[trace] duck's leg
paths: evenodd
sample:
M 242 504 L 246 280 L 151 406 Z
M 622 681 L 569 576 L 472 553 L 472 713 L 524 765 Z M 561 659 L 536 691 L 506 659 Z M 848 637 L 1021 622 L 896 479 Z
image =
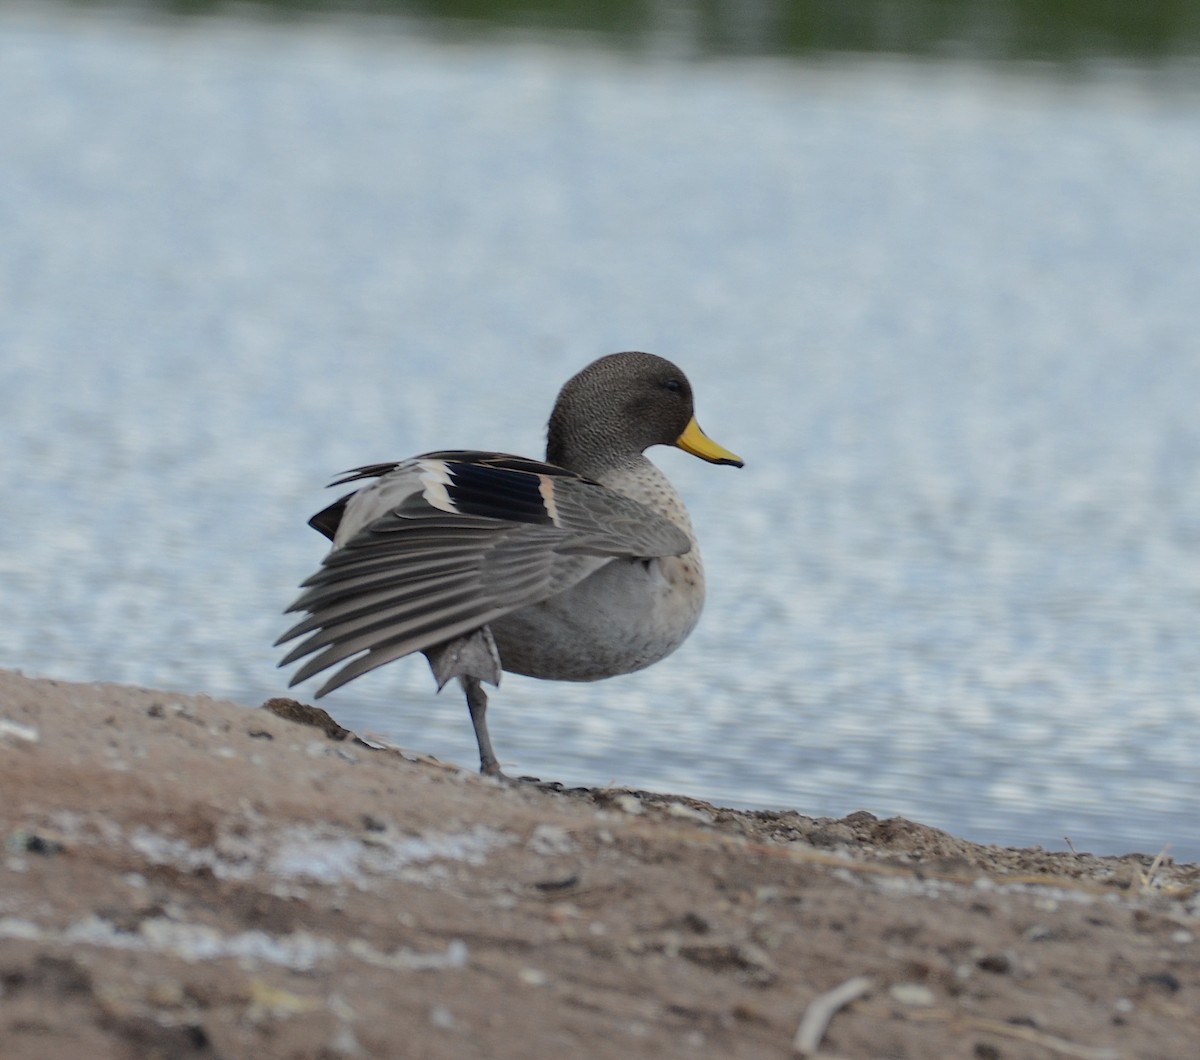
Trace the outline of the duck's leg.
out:
M 423 650 L 440 689 L 454 677 L 458 677 L 465 694 L 480 753 L 481 773 L 492 776 L 504 777 L 492 747 L 486 723 L 487 696 L 482 686 L 483 680 L 497 686 L 501 676 L 501 663 L 495 641 L 488 627 L 484 626 L 465 635 Z
M 464 690 L 479 749 L 481 765 L 480 772 L 485 775 L 504 777 L 492 746 L 486 723 L 487 696 L 479 679 L 464 675 L 460 677 Z

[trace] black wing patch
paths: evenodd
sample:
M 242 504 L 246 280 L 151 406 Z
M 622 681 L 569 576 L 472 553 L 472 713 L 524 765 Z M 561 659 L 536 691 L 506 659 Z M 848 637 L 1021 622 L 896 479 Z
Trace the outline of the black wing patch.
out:
M 308 525 L 321 533 L 331 541 L 334 540 L 342 519 L 348 502 L 355 494 L 349 493 L 310 518 Z
M 532 524 L 555 525 L 542 492 L 542 480 L 537 473 L 485 464 L 446 461 L 445 465 L 451 481 L 445 489 L 456 511 L 462 514 Z
M 528 523 L 553 525 L 554 521 L 547 509 L 538 476 L 565 477 L 585 482 L 591 481 L 559 466 L 523 457 L 484 451 L 457 450 L 431 452 L 414 457 L 413 461 L 439 460 L 445 464 L 452 480 L 446 490 L 457 510 L 464 514 Z M 353 492 L 347 494 L 317 513 L 308 521 L 308 525 L 332 541 L 336 535 Z M 349 470 L 329 484 L 335 486 L 386 476 L 402 465 L 396 462 L 365 465 Z

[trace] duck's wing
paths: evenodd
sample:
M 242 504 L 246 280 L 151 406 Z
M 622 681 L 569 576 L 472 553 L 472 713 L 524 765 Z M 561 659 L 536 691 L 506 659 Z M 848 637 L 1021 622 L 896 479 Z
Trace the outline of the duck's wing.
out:
M 314 516 L 311 524 L 334 540 L 334 548 L 288 611 L 308 614 L 277 641 L 281 644 L 307 634 L 279 665 L 310 657 L 290 681 L 293 685 L 350 658 L 318 691 L 319 696 L 387 662 L 475 630 L 503 615 L 564 591 L 615 557 L 649 558 L 683 554 L 692 546 L 687 534 L 676 525 L 632 499 L 554 465 L 501 454 L 459 451 L 426 454 L 401 463 L 360 468 L 337 482 L 377 479 Z

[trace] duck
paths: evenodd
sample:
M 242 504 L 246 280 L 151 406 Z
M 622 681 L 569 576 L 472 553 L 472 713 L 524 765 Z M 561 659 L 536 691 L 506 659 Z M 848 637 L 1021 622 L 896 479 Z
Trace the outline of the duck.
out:
M 330 485 L 366 482 L 313 516 L 308 524 L 331 541 L 331 549 L 285 614 L 304 614 L 275 644 L 296 642 L 279 666 L 305 661 L 291 678 L 290 687 L 338 666 L 315 694 L 318 698 L 385 664 L 418 652 L 424 653 L 440 691 L 455 678 L 461 684 L 477 741 L 481 774 L 506 779 L 488 733 L 486 684 L 498 688 L 502 671 L 557 681 L 589 682 L 644 669 L 673 653 L 696 627 L 705 599 L 705 574 L 692 522 L 681 496 L 644 452 L 655 445 L 671 445 L 713 464 L 743 467 L 743 460 L 708 437 L 697 424 L 691 383 L 678 365 L 652 353 L 629 351 L 599 357 L 563 384 L 549 418 L 545 461 L 497 452 L 449 449 L 350 470 Z

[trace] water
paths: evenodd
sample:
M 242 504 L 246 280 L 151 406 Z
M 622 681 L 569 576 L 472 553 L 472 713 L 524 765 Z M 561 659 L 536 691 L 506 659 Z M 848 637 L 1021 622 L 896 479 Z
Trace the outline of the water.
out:
M 647 672 L 591 686 L 550 685 L 509 675 L 493 701 L 492 730 L 501 758 L 522 771 L 579 783 L 617 782 L 694 794 L 732 805 L 904 814 L 982 841 L 1200 856 L 1200 636 L 1200 195 L 1200 101 L 1183 77 L 1171 90 L 1125 68 L 1083 81 L 898 61 L 684 63 L 505 42 L 435 43 L 395 32 L 216 20 L 147 25 L 6 11 L 0 21 L 0 461 L 8 501 L 0 530 L 0 664 L 37 674 L 200 690 L 254 704 L 285 689 L 271 643 L 287 624 L 280 612 L 324 550 L 304 520 L 328 500 L 320 487 L 340 469 L 439 447 L 487 447 L 540 455 L 544 421 L 560 382 L 597 354 L 640 347 L 678 359 L 692 377 L 705 430 L 748 460 L 741 472 L 664 451 L 659 461 L 687 495 L 705 550 L 711 597 L 699 630 L 677 655 Z M 455 692 L 436 697 L 423 659 L 388 666 L 322 701 L 345 723 L 470 765 L 476 756 L 465 709 Z

